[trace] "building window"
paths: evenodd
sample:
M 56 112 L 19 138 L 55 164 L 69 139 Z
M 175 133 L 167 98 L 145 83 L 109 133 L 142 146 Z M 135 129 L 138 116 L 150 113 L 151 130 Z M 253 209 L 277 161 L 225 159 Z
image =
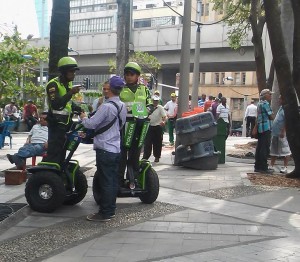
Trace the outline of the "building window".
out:
M 106 5 L 95 5 L 94 7 L 94 11 L 103 11 L 107 10 L 107 9 Z
M 138 19 L 134 20 L 134 28 L 138 28 L 151 27 L 151 20 L 150 18 L 148 19 Z
M 241 98 L 233 98 L 231 99 L 232 103 L 232 109 L 235 110 L 243 110 L 244 108 L 244 100 Z
M 201 4 L 201 16 L 204 16 L 204 4 Z
M 112 30 L 112 21 L 113 21 L 112 17 L 105 17 L 101 18 L 86 19 L 71 21 L 70 24 L 70 34 L 72 35 L 76 34 L 89 33 L 99 32 L 110 31 Z
M 133 10 L 137 10 L 137 6 L 133 6 Z
M 240 72 L 236 72 L 234 75 L 234 82 L 236 85 L 240 85 L 241 83 L 241 76 Z
M 134 22 L 134 28 L 135 28 L 154 27 L 168 25 L 175 25 L 175 21 L 176 17 L 174 16 L 168 16 L 164 17 L 158 17 L 142 19 L 135 19 Z
M 200 83 L 201 85 L 205 85 L 205 81 L 206 73 L 201 73 L 200 79 Z
M 70 11 L 71 14 L 75 14 L 80 13 L 80 9 L 78 8 L 71 8 Z
M 81 3 L 82 6 L 91 5 L 93 5 L 93 0 L 82 0 Z
M 167 16 L 165 17 L 160 17 L 152 18 L 151 21 L 151 27 L 161 26 L 166 25 L 174 25 L 175 23 L 175 18 L 174 16 L 170 17 L 171 16 Z
M 81 0 L 71 0 L 70 3 L 70 7 L 80 7 L 81 5 Z
M 157 6 L 154 4 L 146 4 L 146 8 L 153 8 Z
M 209 3 L 205 4 L 205 16 L 208 16 L 209 14 L 209 4 L 207 4 Z
M 86 7 L 81 7 L 80 12 L 83 13 L 88 12 L 92 12 L 93 11 L 93 7 L 91 6 L 84 6 Z
M 219 85 L 220 83 L 220 74 L 219 73 L 215 73 L 214 78 L 214 84 L 215 84 Z
M 117 9 L 117 5 L 115 4 L 110 4 L 112 5 L 108 5 L 108 10 L 113 10 Z
M 223 71 L 221 74 L 221 84 L 224 85 L 225 84 L 225 80 L 224 82 L 225 78 L 225 74 Z
M 242 85 L 246 85 L 246 73 L 244 72 L 242 72 L 242 79 L 241 83 Z

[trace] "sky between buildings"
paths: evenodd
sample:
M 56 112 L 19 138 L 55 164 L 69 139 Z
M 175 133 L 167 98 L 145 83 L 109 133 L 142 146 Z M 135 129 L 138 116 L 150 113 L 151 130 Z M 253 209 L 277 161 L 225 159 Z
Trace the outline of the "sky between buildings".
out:
M 6 34 L 4 33 L 11 34 L 15 26 L 17 26 L 18 30 L 21 34 L 22 38 L 26 38 L 30 34 L 34 35 L 35 39 L 36 38 L 40 37 L 37 15 L 35 7 L 35 0 L 0 0 L 0 32 Z M 45 0 L 48 1 L 48 4 L 50 8 L 52 4 L 52 0 Z M 47 10 L 51 10 L 49 7 Z

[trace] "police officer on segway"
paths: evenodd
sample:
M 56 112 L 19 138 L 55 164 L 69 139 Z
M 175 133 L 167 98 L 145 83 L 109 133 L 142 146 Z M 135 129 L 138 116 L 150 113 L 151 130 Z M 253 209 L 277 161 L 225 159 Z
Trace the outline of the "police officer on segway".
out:
M 76 59 L 70 57 L 62 57 L 58 63 L 58 69 L 61 75 L 48 81 L 46 88 L 49 107 L 49 111 L 47 119 L 48 121 L 48 143 L 47 156 L 43 158 L 43 162 L 49 162 L 56 163 L 60 165 L 63 163 L 66 154 L 66 150 L 64 146 L 66 141 L 66 132 L 69 131 L 72 121 L 72 112 L 76 111 L 80 113 L 82 109 L 71 101 L 73 95 L 80 91 L 80 86 L 72 86 L 72 82 L 75 77 L 75 72 L 79 70 Z
M 124 77 L 126 84 L 120 94 L 120 100 L 124 102 L 127 108 L 127 113 L 126 122 L 132 121 L 133 117 L 132 112 L 132 107 L 134 103 L 139 102 L 143 103 L 144 106 L 146 106 L 149 113 L 153 110 L 151 95 L 148 89 L 145 85 L 138 83 L 139 77 L 141 73 L 141 68 L 136 62 L 130 62 L 125 65 L 124 72 Z M 121 144 L 121 158 L 119 170 L 119 175 L 120 181 L 119 186 L 122 187 L 123 183 L 124 173 L 127 165 L 127 173 L 129 169 L 133 173 L 135 178 L 137 177 L 139 170 L 139 159 L 141 151 L 141 148 L 138 147 L 138 139 L 142 131 L 143 123 L 144 119 L 137 119 L 132 144 L 129 149 L 124 146 L 124 140 Z M 125 128 L 123 128 L 122 132 L 125 132 Z

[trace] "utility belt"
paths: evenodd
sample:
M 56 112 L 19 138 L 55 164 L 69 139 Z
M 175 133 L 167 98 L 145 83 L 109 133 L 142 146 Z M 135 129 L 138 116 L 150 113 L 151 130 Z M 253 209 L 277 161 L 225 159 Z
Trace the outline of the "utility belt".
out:
M 72 116 L 72 114 L 67 112 L 63 111 L 50 110 L 48 114 L 47 119 L 50 122 L 55 123 L 68 124 L 70 119 Z M 59 112 L 60 113 L 55 113 L 55 112 Z

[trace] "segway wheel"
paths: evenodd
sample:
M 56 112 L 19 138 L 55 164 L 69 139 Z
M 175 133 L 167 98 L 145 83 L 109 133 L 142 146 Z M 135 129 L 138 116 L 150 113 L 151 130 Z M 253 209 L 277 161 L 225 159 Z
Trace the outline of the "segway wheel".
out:
M 158 176 L 155 170 L 151 167 L 146 171 L 146 175 L 145 188 L 146 192 L 140 195 L 139 197 L 142 202 L 146 204 L 151 204 L 156 201 L 157 198 L 159 193 L 159 181 Z
M 93 186 L 92 184 L 93 196 L 94 198 L 96 203 L 99 205 L 100 203 L 101 197 L 99 185 L 99 178 L 98 171 L 96 171 L 93 178 Z
M 86 195 L 88 187 L 86 176 L 81 172 L 83 171 L 78 170 L 76 173 L 74 187 L 75 185 L 76 194 L 74 194 L 67 198 L 64 202 L 65 205 L 74 205 L 82 201 Z
M 37 172 L 33 174 L 27 181 L 25 189 L 25 196 L 27 201 L 29 205 L 32 210 L 44 213 L 50 213 L 54 211 L 63 204 L 66 195 L 66 191 L 62 180 L 56 173 L 44 171 L 45 172 Z

